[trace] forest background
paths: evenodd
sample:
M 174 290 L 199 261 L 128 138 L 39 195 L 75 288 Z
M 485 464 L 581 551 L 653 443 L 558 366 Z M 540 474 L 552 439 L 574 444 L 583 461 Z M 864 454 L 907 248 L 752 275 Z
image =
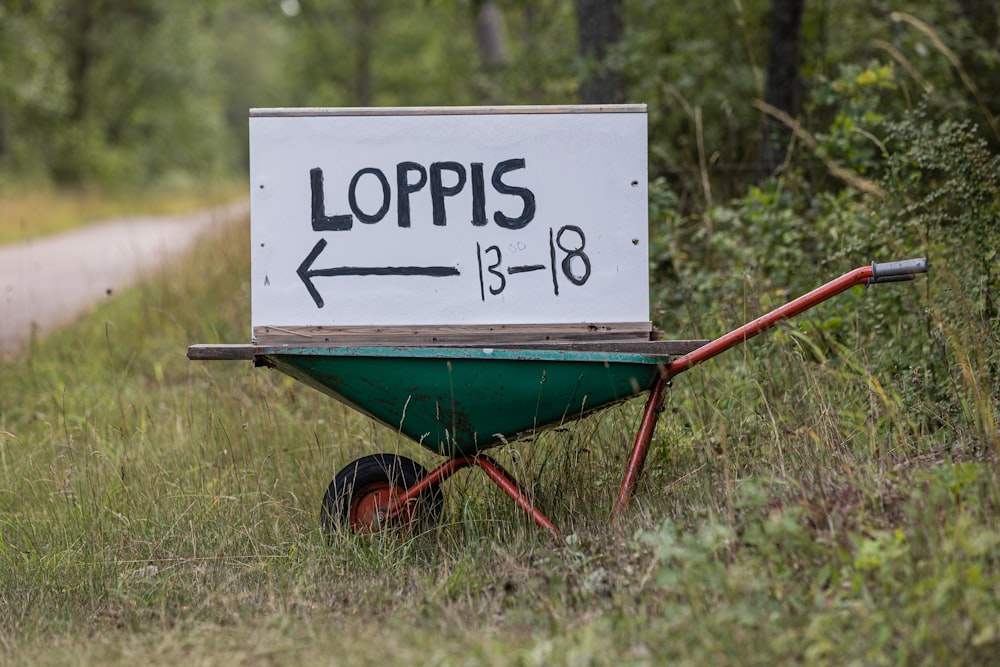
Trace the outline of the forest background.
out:
M 4 0 L 0 16 L 0 193 L 41 185 L 64 189 L 180 191 L 241 178 L 248 166 L 247 109 L 272 106 L 404 106 L 642 102 L 649 106 L 653 298 L 660 325 L 673 336 L 695 335 L 692 325 L 752 278 L 756 295 L 797 294 L 860 260 L 925 254 L 963 296 L 948 316 L 980 323 L 996 335 L 1000 290 L 997 213 L 1000 82 L 998 3 L 988 0 L 890 2 L 775 0 L 714 0 L 694 5 L 644 0 L 482 0 L 417 2 L 216 0 L 183 6 L 162 0 Z M 947 393 L 946 333 L 924 313 L 907 317 L 895 309 L 874 316 L 897 332 L 880 345 L 907 347 L 890 362 L 928 374 L 918 384 L 929 397 Z M 854 304 L 848 299 L 830 318 L 804 325 L 827 344 L 845 327 Z M 986 377 L 996 379 L 995 358 Z
M 659 283 L 676 285 L 681 272 L 757 266 L 784 288 L 795 288 L 846 249 L 868 252 L 855 244 L 887 243 L 907 227 L 910 234 L 930 233 L 927 210 L 905 213 L 901 210 L 936 187 L 936 198 L 963 209 L 926 170 L 908 169 L 937 150 L 956 161 L 947 142 L 959 142 L 985 159 L 993 156 L 1000 141 L 997 3 L 990 0 L 888 2 L 776 0 L 713 0 L 697 5 L 637 0 L 482 0 L 410 2 L 265 0 L 215 0 L 183 6 L 161 0 L 4 0 L 0 10 L 0 194 L 30 185 L 155 192 L 241 178 L 248 166 L 247 110 L 255 106 L 398 106 L 639 102 L 648 104 L 653 239 L 660 241 L 654 257 Z M 981 313 L 995 317 L 993 256 L 988 248 L 974 261 L 980 273 Z M 976 235 L 990 211 L 965 211 L 979 222 L 937 221 L 938 232 Z M 769 236 L 751 245 L 735 242 L 747 227 Z M 720 247 L 752 249 L 753 257 L 719 257 Z M 994 174 L 981 166 L 974 186 L 990 190 Z M 680 280 L 685 289 L 713 289 L 712 280 Z M 938 161 L 934 169 L 953 176 L 958 165 Z M 672 233 L 688 224 L 704 228 L 698 235 Z M 867 216 L 875 202 L 896 208 Z M 918 188 L 899 201 L 901 185 Z
M 318 535 L 300 538 L 316 512 L 299 506 L 295 477 L 319 478 L 327 464 L 273 462 L 245 408 L 264 402 L 267 434 L 321 439 L 301 417 L 316 405 L 285 383 L 254 380 L 246 395 L 177 361 L 143 360 L 143 351 L 163 346 L 140 322 L 126 345 L 112 346 L 113 327 L 91 323 L 107 350 L 85 370 L 72 342 L 53 342 L 50 366 L 37 345 L 0 377 L 0 467 L 4 475 L 0 647 L 28 664 L 54 636 L 70 636 L 54 660 L 78 652 L 92 634 L 159 624 L 163 634 L 136 642 L 139 651 L 175 640 L 175 659 L 205 652 L 228 626 L 244 630 L 219 643 L 232 653 L 255 628 L 285 651 L 307 638 L 316 649 L 345 644 L 320 630 L 331 598 L 335 622 L 405 620 L 393 628 L 431 656 L 437 647 L 420 644 L 430 607 L 455 641 L 481 659 L 544 665 L 572 646 L 599 664 L 625 653 L 638 661 L 887 663 L 989 662 L 1000 646 L 1000 473 L 1000 120 L 1000 3 L 987 0 L 710 0 L 668 2 L 649 0 L 207 0 L 1 0 L 0 5 L 0 203 L 27 191 L 177 194 L 244 180 L 248 163 L 247 110 L 252 107 L 646 103 L 649 111 L 650 234 L 653 318 L 670 338 L 711 338 L 859 264 L 926 255 L 932 273 L 912 284 L 847 293 L 705 371 L 706 381 L 674 389 L 663 453 L 653 455 L 636 516 L 623 530 L 596 529 L 609 500 L 590 487 L 607 478 L 606 461 L 574 460 L 575 477 L 529 472 L 538 495 L 579 540 L 553 552 L 538 546 L 532 529 L 494 508 L 462 506 L 463 528 L 449 526 L 434 546 L 348 543 L 332 553 Z M 141 293 L 164 303 L 137 309 L 188 343 L 241 340 L 245 283 L 218 274 L 243 302 L 180 279 Z M 156 407 L 166 403 L 191 433 L 212 424 L 188 453 L 219 466 L 180 468 L 168 475 L 136 445 L 156 451 Z M 176 517 L 157 484 L 194 487 Z M 65 383 L 82 378 L 95 394 L 74 413 Z M 358 664 L 372 651 L 371 623 L 356 626 Z M 192 648 L 173 627 L 188 629 L 210 623 L 204 644 Z M 242 405 L 230 424 L 224 407 L 199 404 L 206 381 L 220 405 Z M 219 253 L 205 260 L 243 273 L 246 259 Z M 220 514 L 227 498 L 259 498 L 252 508 Z M 303 636 L 276 616 L 314 619 Z M 117 642 L 90 657 L 128 659 Z M 272 491 L 257 477 L 285 464 Z M 227 535 L 235 524 L 248 536 L 240 552 Z M 142 564 L 175 577 L 132 577 Z M 92 497 L 96 510 L 63 499 Z M 24 399 L 28 385 L 38 392 L 38 406 Z M 194 510 L 202 528 L 184 533 Z M 245 620 L 263 613 L 266 628 Z

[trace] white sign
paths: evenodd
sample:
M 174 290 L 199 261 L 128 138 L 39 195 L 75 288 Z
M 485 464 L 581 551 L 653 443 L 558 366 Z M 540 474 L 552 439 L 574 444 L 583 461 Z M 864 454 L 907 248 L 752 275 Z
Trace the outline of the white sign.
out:
M 552 324 L 648 321 L 647 166 L 645 105 L 598 107 L 542 107 L 378 109 L 252 109 L 250 131 L 252 324 L 255 328 L 421 325 Z

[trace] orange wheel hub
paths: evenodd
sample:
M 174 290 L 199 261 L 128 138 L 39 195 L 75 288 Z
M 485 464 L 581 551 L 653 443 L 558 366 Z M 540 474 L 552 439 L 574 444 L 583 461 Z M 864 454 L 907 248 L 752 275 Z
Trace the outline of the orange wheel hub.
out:
M 352 530 L 359 532 L 376 532 L 383 529 L 388 525 L 408 525 L 413 518 L 413 503 L 408 503 L 402 507 L 397 508 L 394 514 L 390 516 L 388 510 L 392 500 L 405 494 L 405 489 L 387 482 L 378 482 L 356 490 L 350 504 L 349 513 L 349 521 Z

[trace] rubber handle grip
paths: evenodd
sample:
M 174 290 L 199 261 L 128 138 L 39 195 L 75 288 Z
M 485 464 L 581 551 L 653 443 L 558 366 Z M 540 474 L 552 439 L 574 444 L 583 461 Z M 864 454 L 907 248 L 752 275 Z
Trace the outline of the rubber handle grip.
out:
M 892 282 L 901 280 L 912 279 L 917 273 L 927 273 L 928 267 L 926 258 L 911 259 L 891 262 L 879 263 L 872 262 L 872 282 Z

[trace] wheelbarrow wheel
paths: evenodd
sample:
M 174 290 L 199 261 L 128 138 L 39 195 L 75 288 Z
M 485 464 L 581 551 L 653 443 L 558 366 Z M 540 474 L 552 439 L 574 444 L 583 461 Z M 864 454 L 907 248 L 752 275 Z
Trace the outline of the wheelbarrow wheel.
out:
M 418 531 L 436 525 L 443 505 L 443 496 L 439 484 L 433 484 L 391 517 L 385 517 L 385 508 L 390 499 L 401 495 L 427 474 L 426 470 L 413 460 L 401 456 L 388 454 L 374 454 L 357 459 L 342 469 L 331 482 L 323 498 L 321 517 L 323 529 L 329 533 L 346 528 L 359 533 L 376 532 L 390 527 Z

